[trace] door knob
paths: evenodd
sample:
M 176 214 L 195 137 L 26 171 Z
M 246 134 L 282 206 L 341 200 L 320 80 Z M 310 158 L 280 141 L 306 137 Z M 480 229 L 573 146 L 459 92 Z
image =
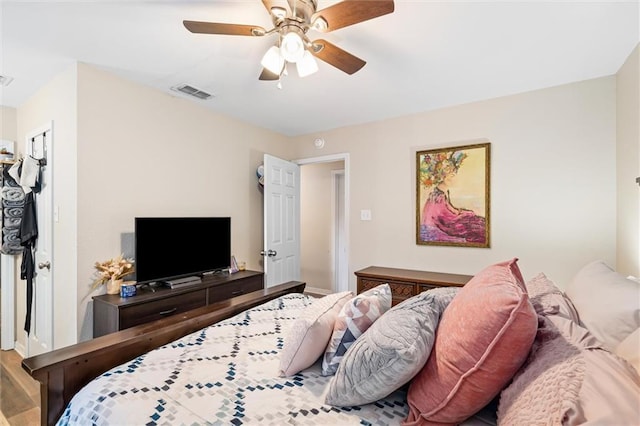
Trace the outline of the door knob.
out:
M 50 261 L 45 261 L 47 262 L 41 262 L 38 264 L 38 268 L 40 269 L 44 269 L 45 268 L 49 270 L 50 270 L 51 265 Z
M 277 255 L 277 251 L 273 250 L 269 250 L 265 251 L 264 250 L 260 252 L 260 255 L 264 257 L 265 256 L 269 257 L 273 257 Z

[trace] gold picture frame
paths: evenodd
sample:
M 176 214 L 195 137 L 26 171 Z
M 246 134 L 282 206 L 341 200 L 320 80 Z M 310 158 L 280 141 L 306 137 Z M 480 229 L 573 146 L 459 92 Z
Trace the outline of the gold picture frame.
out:
M 477 144 L 416 151 L 416 244 L 421 245 L 434 245 L 490 248 L 490 143 Z

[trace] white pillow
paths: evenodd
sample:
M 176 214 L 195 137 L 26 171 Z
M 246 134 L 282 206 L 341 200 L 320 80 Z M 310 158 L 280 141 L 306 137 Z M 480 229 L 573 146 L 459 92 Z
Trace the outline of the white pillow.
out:
M 294 323 L 286 336 L 280 358 L 280 375 L 284 377 L 293 375 L 314 364 L 324 352 L 333 331 L 335 320 L 343 305 L 355 295 L 350 291 L 326 295 L 315 301 L 311 305 L 307 306 L 300 317 Z
M 576 275 L 566 289 L 566 293 L 576 308 L 580 317 L 580 323 L 591 331 L 593 335 L 611 351 L 615 351 L 616 347 L 628 336 L 640 327 L 640 283 L 630 280 L 613 270 L 602 261 L 595 261 L 584 266 Z

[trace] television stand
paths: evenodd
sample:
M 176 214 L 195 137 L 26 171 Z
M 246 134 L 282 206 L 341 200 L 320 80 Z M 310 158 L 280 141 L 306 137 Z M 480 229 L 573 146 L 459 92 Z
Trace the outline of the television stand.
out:
M 203 277 L 200 283 L 192 285 L 182 285 L 171 288 L 154 284 L 147 286 L 141 285 L 136 295 L 128 298 L 122 298 L 118 295 L 110 295 L 106 294 L 93 297 L 93 338 L 169 316 L 176 315 L 189 310 L 219 302 L 244 294 L 263 289 L 263 272 L 246 270 L 234 274 L 218 275 L 210 275 Z
M 167 287 L 174 289 L 192 285 L 201 284 L 203 280 L 197 276 L 190 276 L 186 277 L 177 279 L 162 281 L 162 284 Z

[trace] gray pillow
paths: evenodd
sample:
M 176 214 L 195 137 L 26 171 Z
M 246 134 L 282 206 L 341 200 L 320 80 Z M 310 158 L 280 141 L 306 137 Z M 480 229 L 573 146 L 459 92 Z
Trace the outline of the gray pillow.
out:
M 330 383 L 325 402 L 330 405 L 339 406 L 351 406 L 368 404 L 388 395 L 411 380 L 425 365 L 434 343 L 436 329 L 441 315 L 459 289 L 455 287 L 448 287 L 429 290 L 419 294 L 393 307 L 372 324 L 370 328 L 352 344 L 346 352 L 335 374 Z

